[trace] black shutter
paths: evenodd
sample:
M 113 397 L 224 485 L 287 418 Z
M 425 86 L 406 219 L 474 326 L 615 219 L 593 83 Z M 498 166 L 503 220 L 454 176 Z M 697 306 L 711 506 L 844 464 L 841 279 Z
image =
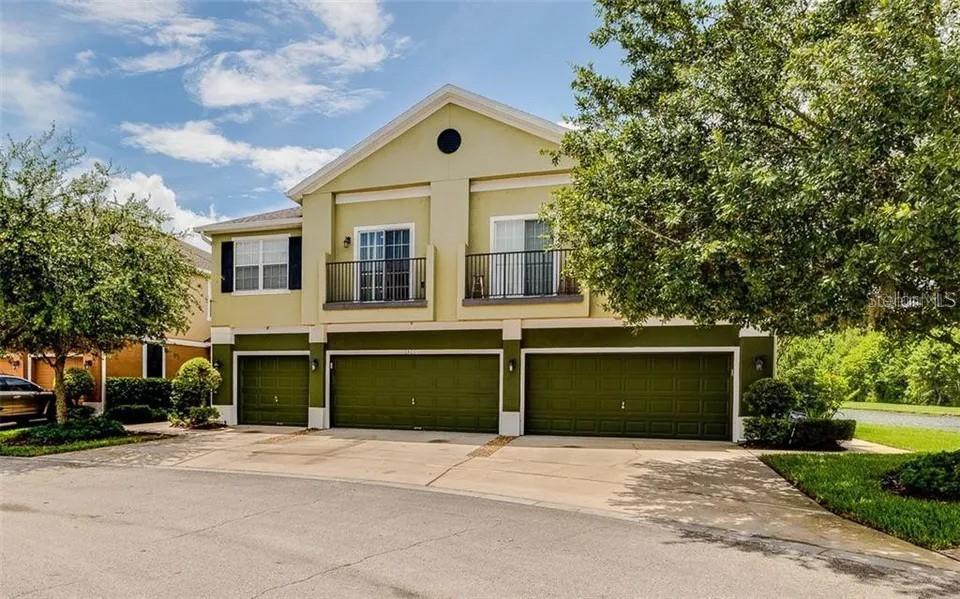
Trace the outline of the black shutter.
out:
M 234 255 L 234 243 L 230 241 L 221 242 L 221 262 L 220 266 L 221 272 L 221 293 L 232 293 L 234 285 L 233 277 Z
M 289 239 L 288 255 L 289 257 L 289 282 L 288 287 L 292 290 L 298 290 L 302 288 L 302 237 L 298 236 L 294 237 L 292 235 Z

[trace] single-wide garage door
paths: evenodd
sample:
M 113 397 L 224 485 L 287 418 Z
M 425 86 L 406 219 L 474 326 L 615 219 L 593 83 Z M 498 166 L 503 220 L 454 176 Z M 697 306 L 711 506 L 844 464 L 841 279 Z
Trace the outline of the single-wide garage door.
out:
M 475 432 L 497 432 L 499 415 L 499 358 L 492 355 L 383 355 L 345 356 L 333 358 L 331 386 L 332 425 L 343 427 L 380 428 Z
M 307 420 L 309 363 L 307 356 L 239 356 L 238 361 L 238 382 L 240 417 L 240 424 L 306 426 Z
M 529 354 L 526 362 L 525 434 L 587 435 L 727 440 L 731 438 L 731 354 L 649 354 Z

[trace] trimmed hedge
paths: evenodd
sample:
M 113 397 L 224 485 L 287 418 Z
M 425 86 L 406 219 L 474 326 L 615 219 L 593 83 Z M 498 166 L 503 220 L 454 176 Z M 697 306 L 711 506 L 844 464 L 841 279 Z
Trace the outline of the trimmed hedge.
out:
M 106 412 L 106 417 L 120 422 L 124 424 L 135 424 L 166 421 L 168 413 L 164 410 L 153 408 L 148 405 L 136 404 L 130 405 L 121 405 L 110 408 Z
M 765 447 L 799 449 L 836 449 L 838 441 L 853 439 L 856 427 L 856 420 L 818 419 L 792 420 L 785 418 L 752 417 L 744 419 L 744 436 L 748 443 Z
M 922 454 L 911 459 L 892 471 L 884 480 L 884 486 L 901 494 L 937 500 L 960 501 L 960 451 Z
M 760 417 L 773 418 L 781 418 L 785 417 L 800 404 L 800 397 L 790 384 L 781 380 L 770 378 L 762 378 L 751 384 L 744 396 L 744 403 L 749 413 Z
M 102 417 L 94 417 L 87 419 L 70 420 L 63 424 L 48 424 L 25 429 L 19 432 L 14 436 L 3 441 L 7 445 L 38 445 L 42 446 L 63 445 L 79 441 L 94 440 L 123 436 L 127 434 L 122 424 L 114 420 Z
M 171 397 L 172 385 L 170 380 L 160 378 L 111 377 L 106 380 L 107 407 L 112 407 L 134 405 L 145 405 L 154 409 L 167 410 L 171 409 Z

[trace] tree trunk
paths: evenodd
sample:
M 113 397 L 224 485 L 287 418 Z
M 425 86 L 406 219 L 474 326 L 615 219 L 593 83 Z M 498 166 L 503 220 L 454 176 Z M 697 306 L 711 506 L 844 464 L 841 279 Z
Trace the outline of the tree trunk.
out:
M 68 408 L 66 396 L 66 391 L 64 383 L 64 373 L 66 361 L 66 356 L 57 356 L 53 364 L 54 372 L 54 390 L 56 406 L 56 418 L 58 424 L 63 424 L 67 422 L 68 418 Z

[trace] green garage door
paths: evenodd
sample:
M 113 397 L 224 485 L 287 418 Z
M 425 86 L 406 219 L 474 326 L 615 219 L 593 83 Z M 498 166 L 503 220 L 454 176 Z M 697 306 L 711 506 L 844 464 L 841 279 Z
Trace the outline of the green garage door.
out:
M 338 356 L 334 358 L 331 383 L 332 426 L 378 428 L 480 432 L 497 432 L 499 415 L 499 358 L 491 355 L 373 355 L 367 356 Z
M 307 356 L 240 356 L 238 360 L 238 382 L 240 417 L 240 424 L 306 426 L 307 420 L 309 363 Z
M 731 436 L 731 358 L 729 354 L 591 354 L 587 355 L 535 354 L 527 356 L 525 434 L 589 435 L 730 440 Z

